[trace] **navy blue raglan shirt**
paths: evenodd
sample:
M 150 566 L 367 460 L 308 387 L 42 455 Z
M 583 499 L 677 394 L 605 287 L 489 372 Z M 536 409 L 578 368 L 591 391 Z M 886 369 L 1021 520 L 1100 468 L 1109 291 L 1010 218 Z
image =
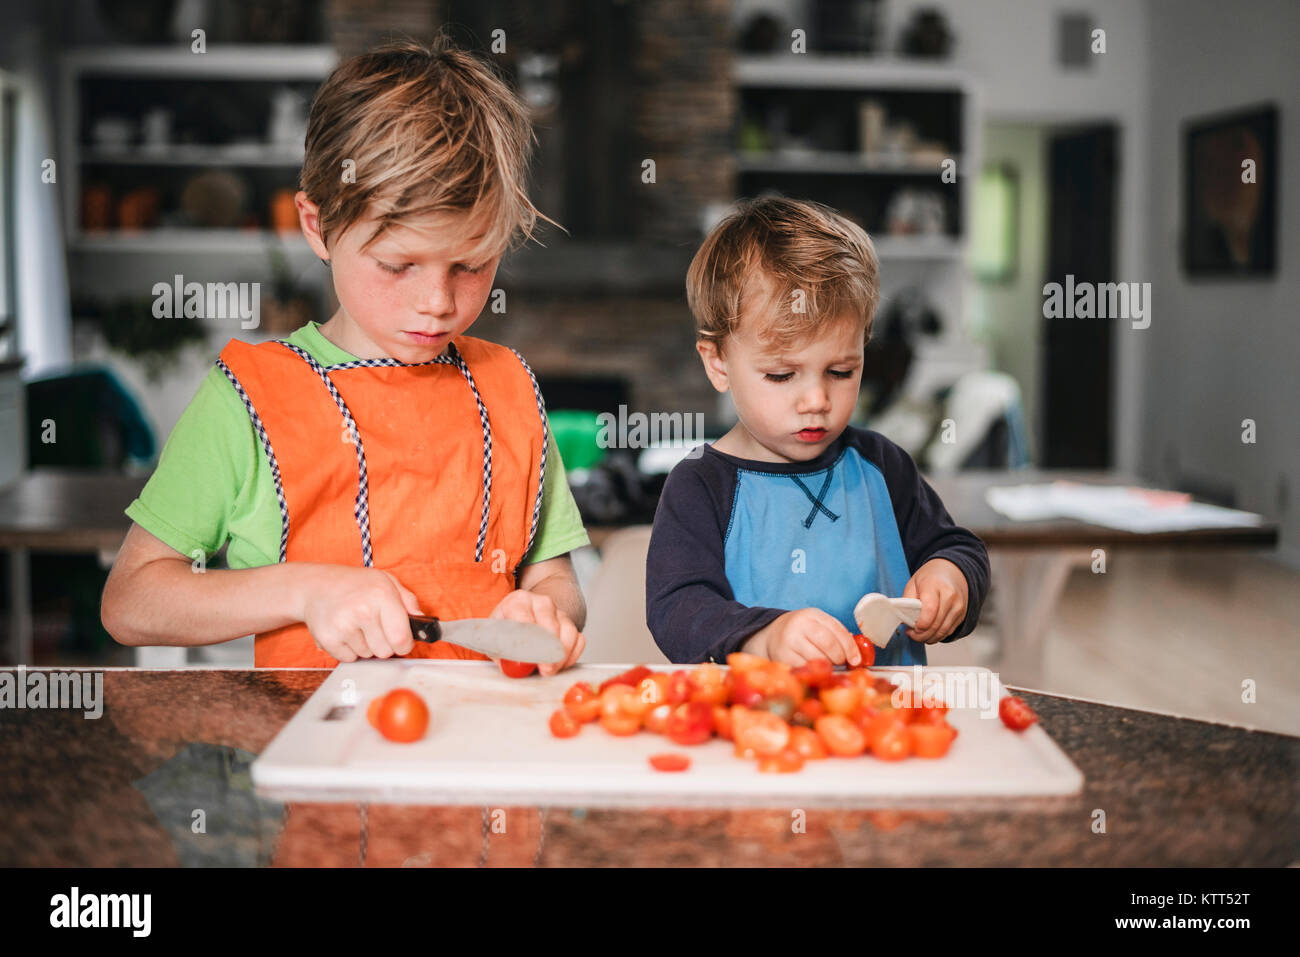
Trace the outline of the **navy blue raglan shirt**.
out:
M 974 629 L 989 585 L 989 562 L 984 544 L 970 531 L 954 523 L 934 490 L 924 481 L 908 453 L 878 433 L 849 427 L 816 459 L 798 463 L 776 463 L 739 459 L 706 445 L 677 465 L 667 478 L 657 510 L 647 560 L 647 623 L 658 645 L 672 663 L 722 662 L 754 633 L 787 611 L 816 606 L 837 618 L 852 634 L 858 631 L 852 612 L 860 597 L 872 591 L 899 598 L 912 573 L 932 558 L 946 558 L 962 570 L 968 585 L 968 613 L 958 629 L 943 641 L 964 637 Z M 906 636 L 901 625 L 874 661 L 881 665 L 926 664 L 925 645 Z

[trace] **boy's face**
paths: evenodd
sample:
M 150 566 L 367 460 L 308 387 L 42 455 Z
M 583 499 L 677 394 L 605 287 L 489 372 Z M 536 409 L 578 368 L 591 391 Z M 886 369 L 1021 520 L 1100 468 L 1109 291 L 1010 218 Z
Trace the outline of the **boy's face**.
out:
M 330 340 L 359 358 L 393 358 L 406 363 L 425 362 L 442 354 L 451 340 L 465 331 L 479 316 L 491 290 L 501 253 L 486 259 L 470 255 L 483 230 L 466 213 L 392 225 L 363 252 L 361 245 L 372 233 L 377 222 L 368 217 L 332 239 L 327 247 L 320 239 L 315 205 L 300 191 L 298 202 L 303 230 L 317 255 L 329 260 L 340 309 L 328 323 Z
M 844 431 L 856 404 L 863 364 L 863 323 L 849 316 L 828 325 L 815 337 L 783 349 L 761 341 L 756 332 L 759 322 L 743 317 L 736 332 L 727 338 L 721 356 L 712 342 L 702 341 L 697 346 L 712 384 L 721 392 L 730 391 L 740 420 L 728 443 L 739 457 L 774 462 L 799 462 L 814 459 Z

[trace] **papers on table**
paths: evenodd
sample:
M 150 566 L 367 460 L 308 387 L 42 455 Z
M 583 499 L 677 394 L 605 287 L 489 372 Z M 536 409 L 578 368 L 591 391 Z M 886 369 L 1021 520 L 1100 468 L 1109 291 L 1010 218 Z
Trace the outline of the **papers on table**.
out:
M 1194 502 L 1186 494 L 1122 486 L 1101 486 L 1059 481 L 1054 483 L 989 488 L 985 499 L 993 509 L 1014 520 L 1025 521 L 1066 518 L 1131 532 L 1161 532 L 1203 528 L 1254 526 L 1261 524 L 1262 518 L 1257 514 Z

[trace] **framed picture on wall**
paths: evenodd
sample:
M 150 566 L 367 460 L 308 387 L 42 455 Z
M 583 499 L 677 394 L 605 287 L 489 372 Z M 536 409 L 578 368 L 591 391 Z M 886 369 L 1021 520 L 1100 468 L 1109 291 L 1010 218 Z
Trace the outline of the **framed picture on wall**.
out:
M 1274 105 L 1269 104 L 1196 120 L 1185 125 L 1184 146 L 1184 263 L 1187 274 L 1194 277 L 1274 275 L 1276 266 L 1277 216 L 1277 141 L 1278 111 Z

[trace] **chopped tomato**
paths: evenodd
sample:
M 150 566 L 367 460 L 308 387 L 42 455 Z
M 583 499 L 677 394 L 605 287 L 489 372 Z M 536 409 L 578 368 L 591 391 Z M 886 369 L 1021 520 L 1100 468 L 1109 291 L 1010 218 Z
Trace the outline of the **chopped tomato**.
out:
M 810 728 L 814 726 L 815 720 L 827 712 L 819 697 L 808 697 L 799 703 L 793 716 L 792 721 Z
M 875 756 L 884 760 L 897 760 L 907 757 L 911 750 L 911 740 L 908 724 L 902 720 L 899 711 L 895 709 L 880 712 L 870 723 L 867 733 L 867 738 L 870 749 Z
M 921 758 L 941 758 L 947 753 L 955 737 L 955 730 L 948 725 L 919 722 L 911 724 L 908 728 L 912 753 Z
M 828 753 L 824 743 L 817 733 L 809 727 L 791 727 L 789 746 L 807 760 L 827 759 Z
M 787 747 L 775 755 L 759 757 L 758 770 L 764 773 L 789 773 L 799 771 L 803 766 L 805 759 L 797 750 Z
M 694 699 L 696 688 L 695 683 L 692 679 L 690 673 L 684 670 L 677 670 L 667 677 L 666 703 L 677 705 Z
M 642 713 L 646 713 L 659 705 L 668 703 L 669 676 L 657 673 L 645 677 L 638 683 L 636 690 L 643 709 Z
M 726 705 L 729 698 L 733 674 L 728 670 L 711 663 L 706 663 L 696 668 L 690 675 L 694 689 L 691 700 L 699 701 L 712 705 Z
M 609 732 L 616 735 L 629 735 L 637 732 L 641 728 L 642 713 L 640 700 L 634 688 L 619 683 L 608 686 L 601 694 L 601 724 Z
M 733 723 L 734 733 L 737 746 L 745 750 L 751 750 L 759 756 L 772 756 L 777 754 L 788 745 L 790 734 L 790 726 L 777 715 L 764 711 L 755 711 L 750 713 L 743 729 Z
M 809 688 L 818 689 L 828 682 L 833 674 L 833 667 L 830 661 L 824 658 L 817 658 L 808 661 L 803 665 L 793 669 L 793 675 Z
M 412 742 L 423 737 L 429 723 L 429 711 L 422 697 L 410 689 L 398 688 L 385 695 L 375 715 L 376 727 L 384 737 L 392 741 L 406 743 Z
M 609 687 L 615 685 L 625 685 L 635 689 L 641 680 L 652 673 L 648 667 L 639 665 L 609 679 L 599 685 L 598 692 L 602 693 Z
M 876 647 L 870 640 L 861 634 L 855 634 L 854 640 L 860 652 L 862 659 L 859 667 L 866 668 L 874 663 L 876 652 Z
M 582 726 L 565 707 L 557 710 L 550 717 L 549 724 L 551 732 L 555 737 L 564 738 L 573 737 L 580 732 Z
M 680 772 L 688 769 L 691 762 L 689 756 L 673 753 L 663 753 L 650 756 L 649 762 L 654 769 L 663 772 Z
M 729 700 L 731 704 L 751 708 L 757 708 L 763 701 L 764 697 L 763 693 L 752 685 L 751 681 L 752 671 L 750 672 L 734 672 L 731 684 Z
M 712 736 L 714 724 L 712 707 L 700 702 L 687 702 L 675 707 L 668 719 L 664 733 L 671 740 L 680 745 L 686 746 L 699 744 L 705 742 Z
M 1037 716 L 1027 703 L 1015 696 L 1009 695 L 1001 699 L 999 706 L 999 715 L 1004 725 L 1013 730 L 1021 731 L 1038 721 Z
M 727 664 L 734 672 L 738 673 L 761 668 L 769 664 L 769 660 L 760 656 L 742 652 L 735 652 L 727 655 Z
M 506 659 L 501 659 L 499 663 L 501 671 L 508 677 L 513 678 L 521 678 L 526 677 L 532 674 L 536 671 L 537 665 L 533 663 L 511 661 Z
M 730 709 L 722 705 L 713 705 L 711 707 L 715 733 L 720 737 L 727 740 L 733 740 L 733 731 L 732 718 Z
M 947 725 L 946 715 L 948 710 L 946 706 L 933 707 L 927 706 L 916 710 L 911 723 L 918 724 Z
M 655 707 L 645 714 L 642 720 L 646 730 L 658 734 L 665 733 L 669 717 L 673 710 L 673 705 L 663 704 Z
M 846 715 L 851 713 L 859 706 L 861 699 L 861 690 L 849 684 L 843 684 L 838 686 L 824 687 L 820 690 L 820 700 L 828 713 Z
M 849 757 L 862 754 L 866 747 L 866 737 L 860 728 L 848 718 L 842 715 L 829 714 L 816 719 L 815 730 L 831 755 Z
M 378 730 L 378 713 L 384 699 L 382 695 L 373 699 L 369 704 L 367 710 L 367 721 Z

